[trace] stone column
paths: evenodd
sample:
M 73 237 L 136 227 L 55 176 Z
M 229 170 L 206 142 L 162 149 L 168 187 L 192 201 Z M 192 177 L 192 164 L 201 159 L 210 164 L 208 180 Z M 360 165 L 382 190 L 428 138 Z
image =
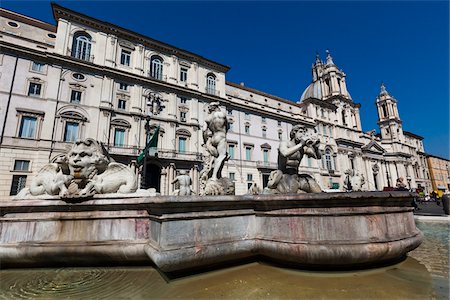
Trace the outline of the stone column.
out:
M 167 190 L 166 192 L 167 186 L 167 168 L 163 167 L 161 169 L 160 186 L 160 191 L 161 195 L 167 195 Z
M 174 163 L 170 163 L 169 167 L 168 184 L 169 188 L 168 191 L 168 195 L 169 195 L 173 192 L 174 188 L 173 190 L 172 180 L 173 181 L 175 177 L 175 165 Z
M 199 190 L 199 169 L 198 165 L 194 165 L 193 170 L 193 178 L 192 176 L 193 184 L 193 188 L 194 192 L 198 194 Z

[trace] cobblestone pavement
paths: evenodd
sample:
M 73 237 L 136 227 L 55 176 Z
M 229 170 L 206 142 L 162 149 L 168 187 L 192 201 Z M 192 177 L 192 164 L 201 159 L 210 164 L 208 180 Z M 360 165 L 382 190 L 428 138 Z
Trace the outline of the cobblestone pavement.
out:
M 430 215 L 443 216 L 445 215 L 442 204 L 438 205 L 434 202 L 425 202 L 421 203 L 418 203 L 418 208 L 420 208 L 413 213 L 416 215 Z

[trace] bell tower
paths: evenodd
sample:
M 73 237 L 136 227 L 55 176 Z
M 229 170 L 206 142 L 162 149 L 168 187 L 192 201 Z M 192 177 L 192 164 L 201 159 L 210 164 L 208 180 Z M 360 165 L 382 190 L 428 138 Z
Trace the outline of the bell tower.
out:
M 381 84 L 380 93 L 376 99 L 376 104 L 378 111 L 378 124 L 380 128 L 382 140 L 386 140 L 399 141 L 403 140 L 402 122 L 399 116 L 397 105 L 397 100 L 388 93 L 384 84 Z

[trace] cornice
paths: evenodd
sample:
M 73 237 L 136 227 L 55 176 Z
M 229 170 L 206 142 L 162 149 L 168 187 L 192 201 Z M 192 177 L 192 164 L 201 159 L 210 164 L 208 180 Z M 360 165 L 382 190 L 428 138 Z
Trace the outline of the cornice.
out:
M 53 13 L 55 20 L 63 19 L 71 21 L 91 27 L 103 32 L 115 35 L 126 40 L 135 42 L 169 55 L 175 55 L 181 58 L 191 61 L 196 62 L 214 69 L 217 71 L 226 73 L 231 67 L 216 62 L 182 49 L 131 31 L 113 24 L 93 18 L 61 6 L 53 2 L 52 4 Z

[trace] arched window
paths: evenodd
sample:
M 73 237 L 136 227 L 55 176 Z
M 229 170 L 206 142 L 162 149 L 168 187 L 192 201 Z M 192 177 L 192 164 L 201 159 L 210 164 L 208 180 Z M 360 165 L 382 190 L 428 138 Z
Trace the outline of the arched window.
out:
M 388 116 L 387 111 L 386 105 L 384 103 L 382 106 L 383 117 L 386 118 Z
M 212 74 L 208 74 L 207 76 L 206 91 L 209 94 L 211 94 L 215 95 L 216 93 L 216 77 Z
M 150 69 L 150 76 L 155 79 L 160 80 L 164 79 L 163 78 L 163 61 L 161 57 L 157 56 L 152 56 L 151 60 Z
M 325 161 L 326 169 L 329 170 L 333 170 L 332 157 L 332 153 L 330 149 L 326 149 L 325 154 Z
M 78 112 L 72 111 L 68 111 L 58 114 L 63 124 L 63 133 L 62 140 L 65 142 L 74 142 L 78 139 L 82 139 L 81 127 L 86 121 L 87 123 L 87 118 Z
M 78 32 L 74 34 L 72 48 L 71 56 L 75 58 L 84 60 L 89 61 L 91 60 L 92 39 L 90 35 L 84 32 Z
M 178 143 L 178 152 L 181 153 L 186 153 L 189 149 L 189 138 L 191 137 L 191 133 L 186 129 L 178 129 L 176 132 Z
M 113 145 L 116 147 L 123 147 L 127 145 L 128 136 L 128 132 L 131 127 L 131 125 L 128 121 L 120 119 L 115 119 L 111 121 L 111 127 L 113 130 Z

